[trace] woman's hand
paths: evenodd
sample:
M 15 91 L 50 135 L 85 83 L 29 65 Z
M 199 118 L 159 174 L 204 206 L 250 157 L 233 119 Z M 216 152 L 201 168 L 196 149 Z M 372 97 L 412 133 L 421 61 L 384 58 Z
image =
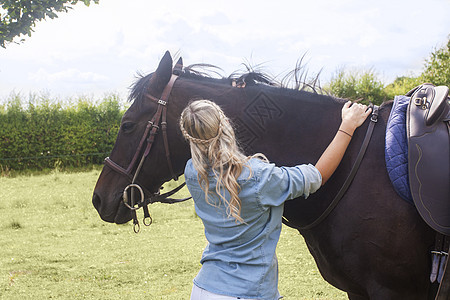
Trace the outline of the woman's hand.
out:
M 322 185 L 326 183 L 338 166 L 341 161 L 354 133 L 355 129 L 362 125 L 372 110 L 365 105 L 359 104 L 352 104 L 349 100 L 342 109 L 342 121 L 337 133 L 332 141 L 319 159 L 315 166 L 318 169 L 322 176 Z
M 344 131 L 350 135 L 352 135 L 356 128 L 362 125 L 365 120 L 372 111 L 372 109 L 367 107 L 366 105 L 353 103 L 349 101 L 344 104 L 341 114 L 342 116 L 342 121 L 341 125 L 339 129 Z

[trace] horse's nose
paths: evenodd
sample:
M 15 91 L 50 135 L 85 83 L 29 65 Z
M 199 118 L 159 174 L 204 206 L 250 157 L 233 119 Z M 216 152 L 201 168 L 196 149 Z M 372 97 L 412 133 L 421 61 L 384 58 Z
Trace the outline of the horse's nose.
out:
M 97 211 L 99 211 L 101 204 L 101 200 L 100 196 L 99 196 L 94 192 L 92 200 L 93 205 Z

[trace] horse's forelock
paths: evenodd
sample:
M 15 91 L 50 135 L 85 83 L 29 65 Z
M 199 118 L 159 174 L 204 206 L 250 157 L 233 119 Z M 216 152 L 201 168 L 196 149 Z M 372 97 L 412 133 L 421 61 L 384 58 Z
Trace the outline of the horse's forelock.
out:
M 130 93 L 128 99 L 129 103 L 137 100 L 141 98 L 146 93 L 149 86 L 150 80 L 153 74 L 154 73 L 152 73 L 145 75 L 141 73 L 137 72 L 136 78 L 135 82 L 131 85 L 130 89 Z

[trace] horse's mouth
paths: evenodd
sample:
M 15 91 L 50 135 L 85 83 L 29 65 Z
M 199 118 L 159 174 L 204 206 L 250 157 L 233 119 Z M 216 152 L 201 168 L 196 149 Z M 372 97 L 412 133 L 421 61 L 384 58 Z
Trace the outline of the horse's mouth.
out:
M 132 211 L 129 206 L 124 204 L 124 192 L 118 192 L 113 195 L 109 195 L 114 199 L 109 200 L 107 196 L 103 197 L 99 196 L 102 194 L 94 192 L 92 200 L 93 205 L 99 214 L 101 219 L 106 222 L 119 224 L 123 224 L 129 222 L 133 217 Z M 144 201 L 144 198 L 151 195 L 149 199 L 159 194 L 160 187 L 156 187 L 158 188 L 143 189 L 143 197 L 138 199 L 138 201 Z
M 126 223 L 132 219 L 131 210 L 125 206 L 123 202 L 123 198 L 121 193 L 115 196 L 113 202 L 109 204 L 105 203 L 96 192 L 93 196 L 92 202 L 100 217 L 103 221 L 111 223 L 122 224 Z
M 132 215 L 131 210 L 124 205 L 122 201 L 120 201 L 119 208 L 118 206 L 117 212 L 114 218 L 114 223 L 119 224 L 123 224 L 128 222 L 132 219 Z
M 119 224 L 123 224 L 128 222 L 133 219 L 133 215 L 132 211 L 128 205 L 125 205 L 124 197 L 124 193 L 122 193 L 116 198 L 119 198 L 115 200 L 119 203 L 117 207 L 116 212 L 114 219 L 114 223 Z M 144 202 L 149 193 L 152 196 L 160 194 L 157 192 L 162 188 L 157 188 L 145 189 L 144 187 L 143 191 L 142 198 L 138 199 L 140 202 Z

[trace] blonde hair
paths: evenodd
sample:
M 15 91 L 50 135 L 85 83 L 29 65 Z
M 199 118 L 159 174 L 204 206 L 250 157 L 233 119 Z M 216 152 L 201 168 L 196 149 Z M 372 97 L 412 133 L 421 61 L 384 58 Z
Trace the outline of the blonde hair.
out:
M 239 197 L 240 187 L 237 180 L 249 159 L 240 150 L 237 144 L 234 131 L 229 120 L 218 105 L 208 100 L 198 100 L 190 103 L 183 111 L 180 120 L 180 128 L 185 138 L 190 144 L 193 164 L 198 173 L 199 183 L 205 194 L 206 202 L 213 205 L 208 199 L 208 193 L 209 185 L 208 172 L 212 171 L 217 180 L 216 189 L 216 193 L 226 205 L 228 217 L 233 217 L 240 222 L 244 222 L 241 216 L 241 202 Z M 230 199 L 226 199 L 223 188 L 229 192 Z

